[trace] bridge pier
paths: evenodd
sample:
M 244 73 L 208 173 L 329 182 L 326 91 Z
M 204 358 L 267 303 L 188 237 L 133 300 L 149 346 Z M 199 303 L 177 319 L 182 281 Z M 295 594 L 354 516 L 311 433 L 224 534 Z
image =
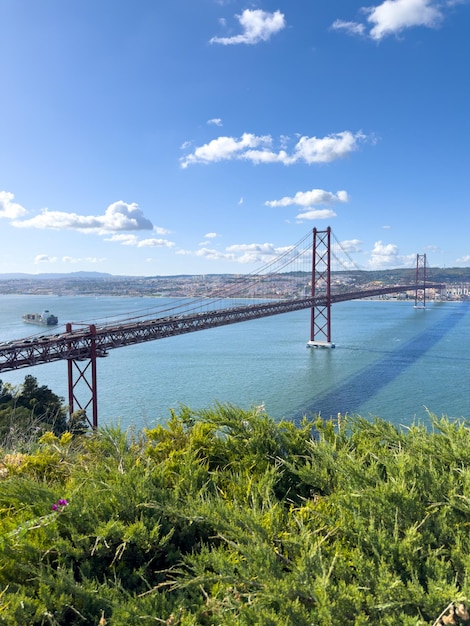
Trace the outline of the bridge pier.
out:
M 335 348 L 335 344 L 333 342 L 323 341 L 315 341 L 309 340 L 307 343 L 307 347 L 310 348 L 326 348 L 330 349 Z

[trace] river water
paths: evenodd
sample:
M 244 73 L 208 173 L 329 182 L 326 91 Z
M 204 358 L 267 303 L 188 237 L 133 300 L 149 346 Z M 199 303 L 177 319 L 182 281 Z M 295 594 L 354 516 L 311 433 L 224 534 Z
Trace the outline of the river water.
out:
M 310 314 L 308 310 L 290 313 L 112 350 L 107 358 L 98 359 L 98 411 L 100 425 L 112 423 L 139 428 L 167 422 L 171 408 L 187 405 L 194 409 L 211 407 L 216 402 L 233 404 L 245 408 L 263 404 L 267 414 L 277 420 L 284 418 L 296 420 L 305 415 L 319 414 L 326 417 L 347 413 L 381 417 L 394 423 L 408 425 L 416 421 L 429 423 L 429 413 L 470 420 L 470 409 L 467 389 L 470 357 L 470 303 L 461 302 L 428 303 L 426 310 L 414 309 L 413 303 L 404 301 L 358 301 L 332 305 L 332 336 L 336 349 L 307 349 Z M 121 297 L 2 295 L 0 299 L 0 342 L 48 332 L 60 332 L 66 322 L 110 322 L 114 316 L 154 310 L 161 299 Z M 2 380 L 18 386 L 28 373 L 67 401 L 67 368 L 65 363 L 57 362 L 0 374 Z M 59 327 L 49 331 L 23 323 L 20 316 L 27 312 L 38 312 L 46 308 L 59 317 Z

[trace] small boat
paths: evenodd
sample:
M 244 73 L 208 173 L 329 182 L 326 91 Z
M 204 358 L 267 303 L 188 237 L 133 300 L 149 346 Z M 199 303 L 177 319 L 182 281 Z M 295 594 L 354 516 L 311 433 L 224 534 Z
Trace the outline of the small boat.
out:
M 54 326 L 58 324 L 58 320 L 57 316 L 53 315 L 49 310 L 45 310 L 41 313 L 27 313 L 22 316 L 23 321 L 27 323 L 35 324 L 45 326 Z

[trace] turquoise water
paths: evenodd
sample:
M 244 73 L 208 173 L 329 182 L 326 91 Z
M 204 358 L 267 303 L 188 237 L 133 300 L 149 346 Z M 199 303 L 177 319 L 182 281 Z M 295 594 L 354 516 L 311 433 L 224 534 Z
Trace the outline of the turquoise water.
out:
M 332 334 L 336 349 L 306 349 L 309 336 L 309 310 L 296 312 L 112 350 L 107 358 L 98 360 L 98 403 L 100 424 L 118 422 L 122 425 L 148 426 L 168 420 L 170 407 L 188 405 L 193 408 L 207 407 L 217 402 L 230 403 L 246 408 L 263 403 L 268 414 L 274 418 L 298 419 L 304 414 L 320 413 L 324 417 L 348 412 L 367 416 L 375 415 L 399 424 L 410 425 L 414 420 L 428 421 L 428 411 L 440 416 L 470 418 L 467 388 L 470 336 L 470 305 L 466 303 L 429 303 L 427 310 L 414 309 L 412 303 L 391 301 L 353 301 L 334 305 L 332 309 Z M 60 323 L 84 321 L 111 321 L 112 317 L 130 312 L 149 312 L 161 303 L 152 298 L 86 297 L 0 296 L 0 342 L 20 338 L 45 329 L 24 324 L 21 320 L 22 313 L 48 309 L 59 317 Z M 2 381 L 19 385 L 29 373 L 60 396 L 67 397 L 67 368 L 65 363 L 53 363 L 0 374 Z

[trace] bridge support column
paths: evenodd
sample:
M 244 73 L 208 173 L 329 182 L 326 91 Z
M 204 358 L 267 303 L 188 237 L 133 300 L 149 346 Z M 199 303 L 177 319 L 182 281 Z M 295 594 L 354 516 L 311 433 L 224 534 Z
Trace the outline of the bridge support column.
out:
M 419 308 L 423 309 L 426 308 L 426 254 L 421 255 L 417 253 L 416 264 L 416 278 L 415 299 L 414 308 Z
M 97 356 L 95 336 L 96 336 L 96 329 L 95 325 L 90 325 L 91 343 L 89 357 L 84 359 L 84 363 L 76 359 L 68 359 L 68 387 L 69 417 L 77 410 L 81 410 L 85 411 L 86 418 L 89 424 L 93 429 L 97 429 L 98 425 L 97 382 Z M 79 390 L 81 396 L 85 396 L 89 400 L 81 402 L 78 396 Z M 91 405 L 92 412 L 92 419 L 90 422 L 87 411 Z M 70 322 L 66 326 L 67 332 L 71 332 L 72 328 Z M 80 384 L 80 390 L 77 388 Z
M 319 303 L 313 306 L 311 310 L 311 320 L 310 339 L 306 347 L 317 348 L 334 348 L 335 346 L 331 339 L 331 254 L 330 250 L 331 238 L 331 228 L 329 227 L 323 231 L 319 231 L 314 227 L 313 232 L 312 263 L 311 292 L 312 299 L 317 298 Z

